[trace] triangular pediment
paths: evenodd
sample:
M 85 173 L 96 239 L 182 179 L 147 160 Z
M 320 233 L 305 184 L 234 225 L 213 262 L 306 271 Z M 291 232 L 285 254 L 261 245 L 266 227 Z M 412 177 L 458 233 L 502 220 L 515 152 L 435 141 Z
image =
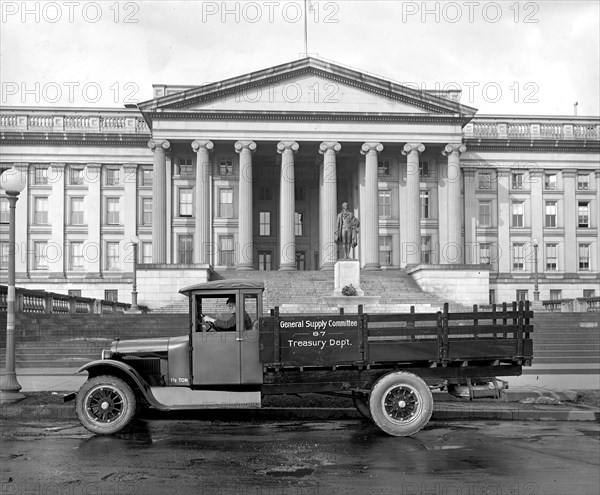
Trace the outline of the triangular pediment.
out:
M 145 113 L 199 113 L 239 112 L 332 114 L 399 115 L 425 116 L 429 115 L 471 117 L 477 110 L 457 102 L 426 91 L 420 91 L 374 76 L 318 59 L 306 58 L 298 61 L 214 83 L 169 93 L 169 87 L 164 87 L 164 95 L 140 104 L 139 109 Z

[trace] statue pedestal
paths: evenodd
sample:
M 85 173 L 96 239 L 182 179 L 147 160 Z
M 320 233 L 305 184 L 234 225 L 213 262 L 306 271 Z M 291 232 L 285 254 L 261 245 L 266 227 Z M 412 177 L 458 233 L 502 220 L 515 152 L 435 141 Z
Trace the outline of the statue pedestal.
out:
M 364 292 L 360 287 L 360 262 L 357 260 L 340 260 L 335 263 L 334 268 L 334 291 L 332 295 L 320 298 L 319 303 L 331 306 L 336 306 L 342 308 L 352 308 L 362 304 L 376 304 L 380 301 L 380 296 L 364 296 Z M 356 296 L 344 296 L 341 289 L 351 284 L 356 290 Z
M 360 289 L 360 262 L 357 260 L 340 260 L 335 263 L 334 268 L 334 296 L 342 296 L 342 288 L 351 284 L 356 290 L 358 296 L 364 296 L 364 291 Z

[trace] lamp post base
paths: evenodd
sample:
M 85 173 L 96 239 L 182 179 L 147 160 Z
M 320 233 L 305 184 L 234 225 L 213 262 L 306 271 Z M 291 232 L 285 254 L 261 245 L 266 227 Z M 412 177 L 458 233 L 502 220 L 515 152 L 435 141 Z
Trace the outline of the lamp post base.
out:
M 12 371 L 3 370 L 0 379 L 0 404 L 15 403 L 25 399 L 25 395 L 20 392 L 21 386 L 18 382 L 16 376 L 16 372 Z

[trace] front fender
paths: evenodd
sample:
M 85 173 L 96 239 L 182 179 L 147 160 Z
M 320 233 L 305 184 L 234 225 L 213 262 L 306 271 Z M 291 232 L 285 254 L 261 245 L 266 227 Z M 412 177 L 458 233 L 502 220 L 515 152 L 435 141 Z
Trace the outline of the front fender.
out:
M 121 361 L 106 359 L 101 360 L 96 360 L 88 363 L 79 368 L 75 373 L 81 373 L 87 371 L 90 378 L 101 375 L 114 375 L 125 379 L 130 385 L 134 385 L 143 395 L 145 400 L 153 407 L 162 410 L 168 409 L 155 398 L 148 383 L 144 379 L 136 370 L 129 365 Z

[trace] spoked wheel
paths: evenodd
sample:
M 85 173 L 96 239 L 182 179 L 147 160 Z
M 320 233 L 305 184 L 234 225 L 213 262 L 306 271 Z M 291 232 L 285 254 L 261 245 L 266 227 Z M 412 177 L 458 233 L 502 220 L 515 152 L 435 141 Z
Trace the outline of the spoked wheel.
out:
M 113 376 L 97 376 L 86 381 L 77 394 L 76 405 L 76 413 L 83 426 L 90 431 L 97 434 L 108 435 L 115 433 L 127 426 L 134 417 L 136 410 L 136 398 L 130 386 L 122 380 Z
M 353 396 L 353 403 L 358 412 L 364 417 L 372 421 L 371 410 L 370 412 L 368 397 Z
M 416 375 L 405 372 L 394 372 L 383 376 L 375 384 L 371 392 L 369 403 L 371 414 L 374 422 L 385 432 L 394 436 L 408 436 L 414 434 L 426 425 L 431 417 L 433 410 L 433 398 L 430 390 L 426 383 Z

